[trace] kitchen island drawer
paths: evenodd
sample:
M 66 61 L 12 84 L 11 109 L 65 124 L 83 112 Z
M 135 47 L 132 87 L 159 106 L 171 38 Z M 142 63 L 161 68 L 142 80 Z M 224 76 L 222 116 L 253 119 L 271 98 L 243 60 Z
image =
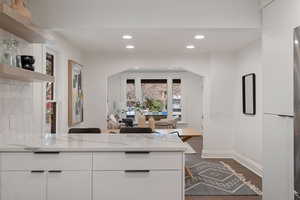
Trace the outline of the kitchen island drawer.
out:
M 182 186 L 182 172 L 177 170 L 161 171 L 153 171 L 144 170 L 140 171 L 98 171 L 94 172 L 93 181 L 93 200 L 115 200 L 119 199 L 128 200 L 138 199 L 149 200 L 182 200 Z
M 183 152 L 145 152 L 141 151 L 139 152 L 99 152 L 93 153 L 93 170 L 121 170 L 144 169 L 157 170 L 161 169 L 166 170 L 178 170 L 183 169 Z
M 37 152 L 33 153 L 29 152 L 22 153 L 0 153 L 0 169 L 3 171 L 29 170 L 92 170 L 92 153 L 88 153 L 56 152 Z

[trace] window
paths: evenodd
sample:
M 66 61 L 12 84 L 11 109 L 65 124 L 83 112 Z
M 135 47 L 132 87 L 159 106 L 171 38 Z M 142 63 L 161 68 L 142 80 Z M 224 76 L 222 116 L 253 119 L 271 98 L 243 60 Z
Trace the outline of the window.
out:
M 160 79 L 162 78 L 152 79 L 147 78 L 141 79 L 137 79 L 131 78 L 126 80 L 126 99 L 127 113 L 127 117 L 132 118 L 136 115 L 135 110 L 142 110 L 148 120 L 152 116 L 155 120 L 159 120 L 168 117 L 168 113 L 174 117 L 178 117 L 180 121 L 182 118 L 182 97 L 181 78 Z
M 167 93 L 168 89 L 167 79 L 142 79 L 141 82 L 141 86 L 142 100 L 144 105 L 146 109 L 146 115 L 161 116 L 163 117 L 161 118 L 167 117 L 168 114 L 167 109 L 168 97 Z
M 182 111 L 181 90 L 181 79 L 173 79 L 172 82 L 172 115 L 179 118 L 179 121 L 181 121 L 182 115 Z
M 126 95 L 127 101 L 126 103 L 128 107 L 132 107 L 136 101 L 135 86 L 135 80 L 133 79 L 128 79 L 127 82 Z
M 56 132 L 56 107 L 55 95 L 54 94 L 55 88 L 54 83 L 47 82 L 46 85 L 46 110 L 45 114 L 46 132 L 49 133 L 55 134 Z M 46 74 L 49 75 L 54 76 L 54 55 L 50 54 L 51 53 L 46 53 Z
M 136 102 L 135 85 L 135 80 L 133 79 L 127 79 L 126 84 L 126 103 L 128 110 L 127 115 L 130 116 L 134 116 L 135 114 L 134 107 Z

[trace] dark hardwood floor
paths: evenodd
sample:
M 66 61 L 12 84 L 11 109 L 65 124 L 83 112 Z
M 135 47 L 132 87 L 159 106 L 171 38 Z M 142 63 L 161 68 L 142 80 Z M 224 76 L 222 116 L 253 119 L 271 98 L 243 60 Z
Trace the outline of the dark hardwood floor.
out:
M 211 161 L 222 161 L 227 164 L 231 166 L 236 172 L 243 174 L 245 178 L 257 187 L 262 190 L 262 179 L 254 173 L 234 160 L 232 159 L 208 159 Z M 226 196 L 210 196 L 204 197 L 206 196 L 196 197 L 190 197 L 186 196 L 185 200 L 262 200 L 262 196 Z M 196 152 L 201 153 L 202 151 L 203 142 L 203 138 L 201 137 L 196 137 L 198 138 L 193 138 L 188 141 L 189 144 L 193 147 Z

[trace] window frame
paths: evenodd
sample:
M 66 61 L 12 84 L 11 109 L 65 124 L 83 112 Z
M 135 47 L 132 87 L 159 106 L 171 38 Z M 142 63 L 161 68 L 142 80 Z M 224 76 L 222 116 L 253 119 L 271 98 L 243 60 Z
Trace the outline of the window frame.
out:
M 141 80 L 146 79 L 166 79 L 167 81 L 167 89 L 168 107 L 167 112 L 168 110 L 168 116 L 173 116 L 173 105 L 172 101 L 173 97 L 173 93 L 172 89 L 173 79 L 180 79 L 181 81 L 181 121 L 179 122 L 184 122 L 186 116 L 184 110 L 185 112 L 184 99 L 184 91 L 183 86 L 185 73 L 171 73 L 165 74 L 167 73 L 162 73 L 162 75 L 158 75 L 155 73 L 148 72 L 146 73 L 142 72 L 138 72 L 136 73 L 129 73 L 122 76 L 122 83 L 124 84 L 123 89 L 123 95 L 122 100 L 123 98 L 122 107 L 126 109 L 127 109 L 127 98 L 126 94 L 127 88 L 127 80 L 130 79 L 134 79 L 135 81 L 135 87 L 136 93 L 135 91 L 137 101 L 142 101 L 142 95 Z M 172 113 L 171 115 L 169 114 Z

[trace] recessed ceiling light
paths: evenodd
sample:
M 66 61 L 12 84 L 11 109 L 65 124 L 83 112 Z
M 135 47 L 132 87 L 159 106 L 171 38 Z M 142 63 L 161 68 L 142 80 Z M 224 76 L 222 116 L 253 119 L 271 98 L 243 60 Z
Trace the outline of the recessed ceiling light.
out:
M 126 48 L 129 49 L 134 49 L 136 47 L 132 45 L 127 45 Z
M 186 48 L 189 49 L 194 49 L 196 47 L 193 45 L 187 45 Z
M 124 39 L 128 39 L 126 40 L 131 39 L 134 38 L 130 35 L 123 35 L 122 38 Z
M 295 44 L 299 44 L 299 41 L 297 40 L 294 41 Z
M 196 35 L 195 34 L 194 39 L 201 40 L 205 38 L 205 36 L 203 35 Z

